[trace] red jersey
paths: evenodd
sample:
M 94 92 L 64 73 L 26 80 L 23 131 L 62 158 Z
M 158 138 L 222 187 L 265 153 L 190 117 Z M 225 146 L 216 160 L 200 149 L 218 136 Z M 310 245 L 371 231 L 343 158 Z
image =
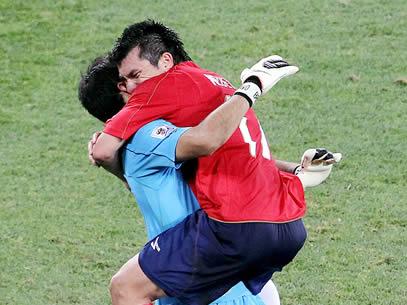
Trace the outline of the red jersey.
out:
M 301 218 L 305 213 L 306 207 L 303 190 L 300 180 L 295 175 L 280 172 L 271 156 L 266 139 L 254 111 L 250 109 L 242 120 L 239 127 L 227 142 L 212 155 L 199 158 L 197 172 L 192 187 L 201 206 L 210 217 L 222 221 L 248 221 L 287 222 Z M 208 114 L 224 102 L 227 97 L 233 95 L 235 90 L 229 82 L 214 72 L 202 69 L 192 62 L 185 62 L 175 66 L 167 72 L 147 80 L 138 86 L 123 109 L 106 123 L 104 132 L 125 140 L 129 139 L 140 127 L 153 120 L 161 118 L 181 127 L 198 125 Z

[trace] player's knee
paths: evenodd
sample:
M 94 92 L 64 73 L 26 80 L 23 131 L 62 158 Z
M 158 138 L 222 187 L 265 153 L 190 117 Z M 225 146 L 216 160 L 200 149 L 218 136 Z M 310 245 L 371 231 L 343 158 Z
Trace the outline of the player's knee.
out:
M 146 304 L 151 303 L 153 299 L 149 297 L 141 287 L 134 282 L 134 278 L 130 277 L 128 273 L 118 271 L 111 279 L 109 288 L 112 301 L 113 305 L 141 304 Z
M 112 299 L 116 299 L 119 298 L 122 290 L 120 277 L 116 274 L 111 278 L 109 289 Z
M 126 304 L 122 302 L 131 294 L 131 290 L 124 276 L 119 272 L 114 275 L 111 279 L 109 288 L 113 304 Z

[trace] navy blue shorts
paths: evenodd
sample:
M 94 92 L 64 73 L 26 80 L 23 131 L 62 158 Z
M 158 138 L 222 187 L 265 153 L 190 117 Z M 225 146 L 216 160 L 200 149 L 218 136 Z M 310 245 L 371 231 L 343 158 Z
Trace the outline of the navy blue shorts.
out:
M 306 230 L 301 220 L 281 224 L 260 222 L 242 223 L 224 223 L 210 219 L 204 211 L 198 210 L 176 226 L 162 233 L 146 244 L 140 253 L 139 263 L 145 274 L 169 296 L 176 297 L 185 304 L 198 305 L 208 304 L 221 296 L 241 280 L 253 294 L 258 294 L 275 271 L 279 271 L 293 259 L 304 244 L 306 237 Z

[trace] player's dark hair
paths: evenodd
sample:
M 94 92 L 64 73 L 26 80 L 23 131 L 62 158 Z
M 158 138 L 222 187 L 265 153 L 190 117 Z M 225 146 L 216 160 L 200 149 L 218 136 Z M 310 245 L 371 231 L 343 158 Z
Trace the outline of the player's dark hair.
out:
M 121 110 L 125 103 L 117 86 L 118 82 L 120 81 L 118 69 L 116 65 L 109 61 L 107 57 L 98 57 L 90 64 L 85 74 L 82 74 L 78 87 L 78 97 L 83 107 L 92 115 L 103 122 L 105 122 Z
M 149 19 L 142 22 L 136 23 L 129 26 L 123 31 L 122 35 L 118 38 L 114 47 L 110 55 L 111 60 L 118 65 L 120 65 L 122 61 L 133 48 L 138 47 L 140 51 L 140 58 L 147 59 L 152 65 L 157 66 L 160 58 L 164 52 L 168 52 L 172 54 L 175 65 L 191 59 L 185 50 L 182 42 L 175 31 L 156 21 Z

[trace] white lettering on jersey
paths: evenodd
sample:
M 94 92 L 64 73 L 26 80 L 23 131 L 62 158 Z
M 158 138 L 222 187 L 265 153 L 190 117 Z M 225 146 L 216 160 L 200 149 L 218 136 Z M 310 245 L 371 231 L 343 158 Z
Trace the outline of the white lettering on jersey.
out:
M 262 156 L 266 159 L 271 160 L 271 155 L 268 143 L 263 130 L 259 122 L 259 125 L 261 133 L 261 144 L 263 149 L 262 150 Z
M 230 83 L 230 82 L 225 79 L 221 77 L 217 77 L 212 75 L 206 74 L 203 75 L 207 78 L 207 79 L 211 81 L 212 84 L 216 86 L 220 86 L 222 87 L 234 89 L 234 88 Z
M 155 127 L 151 134 L 151 137 L 162 139 L 163 139 L 173 132 L 175 129 L 175 127 L 163 125 L 164 126 Z
M 256 158 L 256 142 L 252 140 L 249 130 L 247 126 L 247 118 L 245 117 L 243 117 L 239 125 L 239 128 L 241 132 L 243 139 L 245 143 L 249 144 L 249 149 L 250 155 L 254 158 Z
M 152 249 L 158 252 L 160 252 L 160 248 L 158 244 L 158 241 L 159 237 L 157 237 L 152 243 L 151 241 L 151 245 Z
M 251 156 L 255 158 L 256 158 L 256 142 L 252 140 L 248 127 L 247 122 L 247 118 L 243 117 L 239 125 L 239 128 L 241 132 L 243 139 L 245 143 L 249 144 L 249 151 Z M 261 133 L 261 137 L 262 155 L 264 158 L 269 160 L 271 159 L 271 155 L 267 141 L 265 135 L 261 126 L 259 122 L 258 122 L 260 129 Z

